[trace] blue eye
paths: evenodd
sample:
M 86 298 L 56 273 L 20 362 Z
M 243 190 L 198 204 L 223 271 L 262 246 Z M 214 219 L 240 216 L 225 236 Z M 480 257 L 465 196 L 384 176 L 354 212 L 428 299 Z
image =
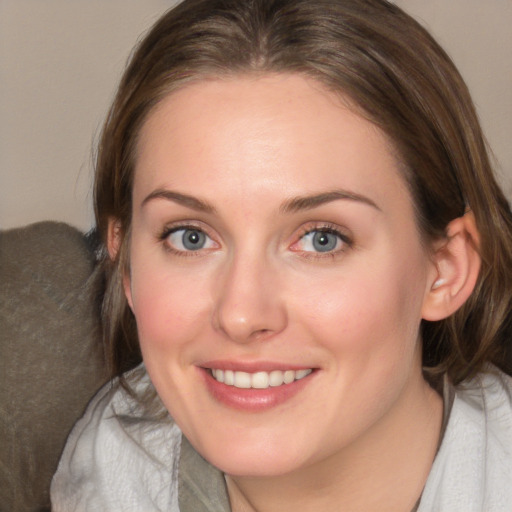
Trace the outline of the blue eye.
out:
M 299 250 L 306 252 L 328 253 L 342 250 L 343 246 L 348 244 L 348 242 L 344 236 L 333 230 L 317 229 L 319 230 L 312 230 L 302 236 L 302 237 L 298 243 Z
M 332 233 L 319 231 L 314 233 L 312 239 L 312 244 L 315 250 L 319 252 L 328 252 L 334 250 L 338 244 L 339 238 L 338 236 Z
M 166 240 L 172 248 L 178 251 L 197 251 L 199 250 L 213 247 L 214 243 L 211 238 L 202 231 L 195 228 L 178 228 L 173 230 L 166 236 Z

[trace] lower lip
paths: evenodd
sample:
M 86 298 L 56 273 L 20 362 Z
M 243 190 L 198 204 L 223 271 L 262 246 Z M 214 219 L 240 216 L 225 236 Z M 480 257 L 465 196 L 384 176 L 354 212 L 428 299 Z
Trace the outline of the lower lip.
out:
M 290 400 L 306 386 L 310 383 L 312 378 L 316 372 L 314 371 L 307 376 L 301 379 L 288 384 L 264 389 L 243 389 L 221 383 L 214 379 L 209 370 L 200 368 L 204 380 L 208 390 L 213 397 L 219 402 L 232 408 L 247 411 L 259 412 L 273 408 Z

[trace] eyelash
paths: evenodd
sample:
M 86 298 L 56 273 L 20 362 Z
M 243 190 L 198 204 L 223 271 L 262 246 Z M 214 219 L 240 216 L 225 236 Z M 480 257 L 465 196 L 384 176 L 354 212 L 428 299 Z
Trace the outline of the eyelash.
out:
M 168 239 L 172 234 L 182 230 L 184 231 L 188 230 L 202 233 L 215 243 L 217 243 L 214 240 L 203 227 L 192 223 L 187 223 L 171 226 L 166 226 L 158 236 L 158 240 L 162 243 L 166 251 L 174 255 L 181 257 L 195 257 L 200 256 L 203 252 L 203 250 L 199 249 L 195 251 L 193 250 L 182 250 L 174 248 L 168 241 Z
M 296 241 L 290 247 L 293 252 L 301 253 L 301 256 L 308 259 L 313 259 L 336 258 L 353 246 L 353 241 L 350 236 L 340 230 L 336 225 L 322 223 L 324 224 L 310 224 L 303 227 L 300 231 Z M 171 245 L 168 241 L 169 236 L 176 232 L 190 230 L 202 233 L 206 236 L 214 243 L 218 245 L 214 238 L 210 236 L 203 226 L 191 223 L 170 226 L 166 226 L 158 236 L 158 240 L 164 245 L 165 250 L 174 255 L 182 257 L 196 257 L 202 255 L 204 251 L 203 247 L 197 250 L 183 250 L 177 249 Z M 313 233 L 327 233 L 335 236 L 341 241 L 342 247 L 335 250 L 329 250 L 324 252 L 318 251 L 306 251 L 292 248 L 299 244 L 308 235 Z

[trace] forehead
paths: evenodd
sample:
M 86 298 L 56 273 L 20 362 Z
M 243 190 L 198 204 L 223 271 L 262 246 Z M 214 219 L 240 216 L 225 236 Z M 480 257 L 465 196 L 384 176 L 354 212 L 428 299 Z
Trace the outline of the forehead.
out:
M 178 188 L 185 192 L 206 193 L 212 186 L 223 198 L 270 194 L 294 195 L 342 188 L 371 195 L 377 201 L 396 201 L 398 196 L 410 198 L 391 144 L 381 130 L 360 116 L 345 98 L 330 92 L 320 83 L 299 75 L 268 75 L 255 77 L 250 76 L 197 82 L 170 94 L 150 114 L 141 131 L 137 149 L 134 197 L 149 193 L 151 188 Z

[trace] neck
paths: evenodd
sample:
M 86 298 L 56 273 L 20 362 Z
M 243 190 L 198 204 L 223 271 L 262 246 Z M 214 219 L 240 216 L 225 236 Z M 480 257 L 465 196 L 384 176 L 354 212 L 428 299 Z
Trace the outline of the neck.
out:
M 393 408 L 378 422 L 351 444 L 327 458 L 289 474 L 269 477 L 234 477 L 226 476 L 227 486 L 233 512 L 285 512 L 299 509 L 304 512 L 345 510 L 349 511 L 410 512 L 419 498 L 429 473 L 438 447 L 442 420 L 442 399 L 425 381 L 420 375 L 408 385 Z

